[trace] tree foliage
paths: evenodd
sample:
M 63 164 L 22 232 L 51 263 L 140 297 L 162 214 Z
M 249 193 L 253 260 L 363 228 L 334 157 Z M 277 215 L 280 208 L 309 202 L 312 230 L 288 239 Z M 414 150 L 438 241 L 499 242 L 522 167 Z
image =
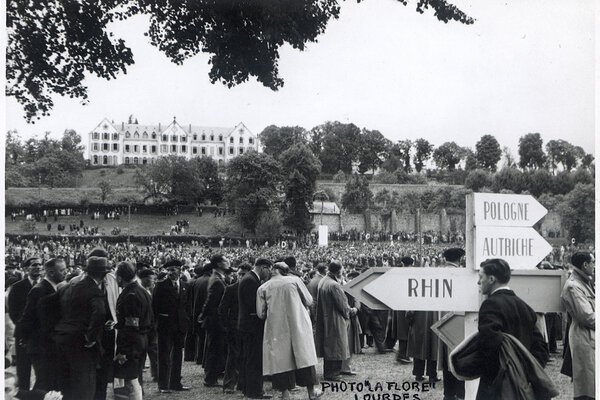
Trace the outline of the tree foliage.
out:
M 433 155 L 433 159 L 438 168 L 443 169 L 447 169 L 450 171 L 454 170 L 456 166 L 463 158 L 465 154 L 465 150 L 454 142 L 445 142 L 434 151 Z
M 479 166 L 490 171 L 495 172 L 496 170 L 497 164 L 501 157 L 502 152 L 499 144 L 495 137 L 491 135 L 484 135 L 476 144 L 476 158 Z
M 344 124 L 337 122 L 327 122 L 316 129 L 321 132 L 322 138 L 322 148 L 319 154 L 319 158 L 322 164 L 322 169 L 324 173 L 335 173 L 340 170 L 347 174 L 352 173 L 352 164 L 358 157 L 359 149 L 361 145 L 360 141 L 361 135 L 360 129 L 355 124 Z
M 183 2 L 179 1 L 122 0 L 70 1 L 50 0 L 42 2 L 7 1 L 6 19 L 8 36 L 7 59 L 7 95 L 15 97 L 23 106 L 28 120 L 48 114 L 53 106 L 52 95 L 57 94 L 87 100 L 87 87 L 82 83 L 86 74 L 93 74 L 106 79 L 114 79 L 119 72 L 126 73 L 128 66 L 134 63 L 133 54 L 122 39 L 113 37 L 106 27 L 112 22 L 140 14 L 149 15 L 150 25 L 147 32 L 151 42 L 173 62 L 179 64 L 201 52 L 210 54 L 209 80 L 213 83 L 219 81 L 230 87 L 247 81 L 250 77 L 254 77 L 265 86 L 275 90 L 283 86 L 283 79 L 278 75 L 279 48 L 286 44 L 303 51 L 307 43 L 314 42 L 325 30 L 330 19 L 339 17 L 340 7 L 337 0 L 268 1 L 208 0 Z M 445 0 L 422 0 L 417 3 L 417 11 L 421 13 L 432 8 L 438 20 L 445 22 L 453 20 L 470 25 L 474 21 L 456 7 Z
M 279 204 L 278 190 L 281 180 L 281 164 L 270 155 L 264 153 L 248 152 L 233 159 L 227 164 L 226 199 L 234 207 L 242 225 L 246 228 L 255 231 L 257 222 L 261 213 L 277 209 Z
M 101 180 L 98 184 L 98 186 L 101 191 L 101 200 L 104 204 L 105 201 L 112 192 L 112 186 L 109 181 L 105 180 Z
M 369 183 L 366 177 L 362 175 L 354 174 L 350 178 L 346 185 L 344 194 L 342 196 L 342 206 L 351 213 L 361 213 L 368 209 L 372 201 L 373 195 L 369 188 Z
M 421 138 L 416 140 L 414 144 L 415 152 L 414 160 L 415 170 L 419 173 L 423 167 L 425 162 L 429 159 L 432 153 L 434 146 L 425 139 Z
M 408 173 L 412 171 L 411 162 L 411 150 L 413 146 L 413 141 L 406 139 L 400 141 L 393 147 L 392 151 L 399 157 L 403 164 L 403 168 L 404 172 Z
M 560 163 L 565 171 L 569 171 L 575 167 L 580 159 L 585 158 L 585 152 L 580 146 L 575 146 L 564 140 L 560 139 L 558 140 L 550 140 L 546 145 L 546 149 L 548 156 L 548 163 L 553 172 L 554 172 Z
M 309 211 L 312 207 L 313 197 L 316 186 L 316 181 L 320 173 L 321 165 L 310 149 L 305 144 L 297 143 L 281 154 L 280 161 L 283 175 L 282 180 L 285 192 L 285 216 L 284 221 L 286 225 L 299 233 L 306 233 L 312 228 L 312 224 Z
M 386 157 L 386 150 L 390 145 L 390 141 L 383 136 L 380 131 L 363 129 L 361 136 L 361 145 L 358 151 L 359 172 L 363 173 L 369 170 L 373 170 L 373 172 L 382 165 Z
M 543 141 L 539 133 L 528 133 L 519 139 L 519 166 L 524 169 L 533 168 L 543 168 L 546 161 L 546 157 L 543 148 Z
M 477 169 L 469 172 L 465 181 L 465 188 L 473 190 L 475 192 L 481 191 L 484 188 L 490 188 L 492 184 L 492 177 L 489 171 L 481 169 Z
M 565 196 L 564 201 L 558 208 L 562 218 L 563 223 L 571 235 L 578 243 L 582 243 L 588 240 L 594 240 L 595 225 L 595 211 L 594 206 L 595 190 L 593 184 L 578 184 Z
M 296 126 L 294 127 L 278 127 L 274 125 L 269 125 L 259 135 L 265 153 L 272 155 L 274 158 L 278 158 L 281 154 L 291 146 L 297 143 L 306 143 L 307 136 L 307 132 L 304 128 Z

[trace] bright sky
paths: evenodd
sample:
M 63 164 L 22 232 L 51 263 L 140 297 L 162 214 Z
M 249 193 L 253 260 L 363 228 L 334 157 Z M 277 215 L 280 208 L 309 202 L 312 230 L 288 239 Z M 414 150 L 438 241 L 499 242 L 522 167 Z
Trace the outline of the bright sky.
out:
M 57 97 L 52 115 L 31 125 L 25 122 L 21 107 L 11 98 L 7 98 L 6 129 L 17 129 L 24 139 L 50 130 L 53 137 L 60 137 L 65 129 L 75 129 L 83 137 L 105 117 L 120 123 L 133 113 L 142 124 L 170 123 L 174 115 L 181 124 L 232 127 L 241 121 L 257 135 L 268 125 L 298 125 L 308 129 L 329 120 L 353 123 L 362 128 L 379 130 L 390 140 L 425 138 L 436 145 L 455 140 L 459 145 L 473 147 L 483 134 L 492 134 L 517 157 L 518 138 L 530 132 L 540 132 L 544 141 L 563 138 L 593 153 L 595 105 L 594 0 L 582 0 L 574 3 L 558 0 L 499 1 L 495 0 L 453 2 L 477 20 L 470 27 L 454 22 L 443 24 L 430 13 L 423 15 L 416 13 L 414 0 L 406 7 L 394 0 L 367 0 L 359 3 L 350 0 L 341 2 L 341 18 L 330 21 L 325 33 L 303 53 L 286 46 L 280 50 L 280 74 L 286 82 L 284 87 L 275 93 L 254 80 L 230 89 L 219 83 L 210 85 L 208 55 L 200 55 L 180 66 L 172 64 L 143 35 L 148 21 L 142 16 L 112 26 L 115 34 L 124 38 L 133 51 L 136 64 L 112 82 L 92 77 L 87 79 L 90 103 L 84 107 L 76 100 Z

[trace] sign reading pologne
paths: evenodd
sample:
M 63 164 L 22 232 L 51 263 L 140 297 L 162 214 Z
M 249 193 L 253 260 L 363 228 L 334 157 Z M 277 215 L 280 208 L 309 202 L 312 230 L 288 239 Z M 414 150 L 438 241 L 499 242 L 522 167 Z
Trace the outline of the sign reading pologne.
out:
M 531 227 L 547 214 L 547 209 L 540 204 L 537 200 L 530 195 L 501 194 L 479 193 L 474 193 L 474 226 L 520 227 Z
M 437 311 L 477 311 L 479 303 L 479 296 L 477 286 L 478 275 L 464 268 L 435 268 L 404 267 L 400 268 L 392 268 L 387 272 L 365 286 L 363 290 L 376 298 L 391 309 L 396 310 Z

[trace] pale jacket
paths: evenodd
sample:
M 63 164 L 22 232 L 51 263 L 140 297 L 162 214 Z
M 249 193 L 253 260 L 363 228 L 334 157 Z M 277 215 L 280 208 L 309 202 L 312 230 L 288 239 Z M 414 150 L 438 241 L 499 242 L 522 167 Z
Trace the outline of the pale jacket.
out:
M 316 352 L 313 337 L 311 320 L 307 309 L 311 304 L 313 299 L 301 279 L 295 276 L 275 276 L 258 288 L 256 302 L 256 308 L 258 317 L 266 320 L 264 328 L 263 349 L 263 375 L 270 375 L 312 366 L 317 364 Z

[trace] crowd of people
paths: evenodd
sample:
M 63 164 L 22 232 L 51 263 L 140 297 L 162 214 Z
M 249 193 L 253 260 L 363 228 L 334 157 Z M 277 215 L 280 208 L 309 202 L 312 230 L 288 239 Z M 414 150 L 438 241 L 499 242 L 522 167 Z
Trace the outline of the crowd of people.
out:
M 106 399 L 107 384 L 117 378 L 124 381 L 123 391 L 132 399 L 142 399 L 142 368 L 149 357 L 151 374 L 161 393 L 189 390 L 180 382 L 183 360 L 203 365 L 205 387 L 220 386 L 226 394 L 239 391 L 249 398 L 268 398 L 262 387 L 266 376 L 285 400 L 295 386 L 306 387 L 309 399 L 320 397 L 315 367 L 319 356 L 324 359 L 323 381 L 338 381 L 345 375 L 353 376 L 352 355 L 361 353 L 366 346 L 375 346 L 377 353 L 391 352 L 397 346 L 396 362 L 411 365 L 415 381 L 439 382 L 438 363 L 442 370 L 445 400 L 464 398 L 464 383 L 455 377 L 472 373 L 463 363 L 470 358 L 459 352 L 452 367 L 452 353 L 429 329 L 441 316 L 433 311 L 374 311 L 343 291 L 342 285 L 372 266 L 464 267 L 462 249 L 441 244 L 395 243 L 386 241 L 334 242 L 327 247 L 297 246 L 286 248 L 234 243 L 216 248 L 180 243 L 156 241 L 139 244 L 61 239 L 48 241 L 6 240 L 7 334 L 7 363 L 15 363 L 19 391 L 23 393 L 62 393 L 65 399 Z M 593 280 L 594 260 L 590 252 L 562 249 L 562 257 L 570 256 L 572 273 L 562 294 L 570 323 L 565 337 L 566 359 L 573 362 L 564 370 L 573 377 L 576 396 L 593 396 L 594 369 L 593 358 L 594 301 Z M 497 331 L 508 333 L 519 339 L 542 367 L 547 360 L 548 351 L 557 349 L 549 330 L 528 307 L 519 304 L 523 321 L 534 319 L 535 336 L 531 324 L 509 325 L 514 318 L 491 312 L 483 330 L 486 356 L 497 353 L 503 337 Z M 511 269 L 500 260 L 481 268 L 486 276 L 479 279 L 483 294 L 491 295 L 507 287 Z M 492 382 L 499 370 L 484 368 L 479 398 L 500 398 Z M 485 301 L 480 312 L 480 333 L 485 314 Z M 35 385 L 31 387 L 31 367 L 36 373 Z M 551 385 L 541 387 L 551 394 Z

